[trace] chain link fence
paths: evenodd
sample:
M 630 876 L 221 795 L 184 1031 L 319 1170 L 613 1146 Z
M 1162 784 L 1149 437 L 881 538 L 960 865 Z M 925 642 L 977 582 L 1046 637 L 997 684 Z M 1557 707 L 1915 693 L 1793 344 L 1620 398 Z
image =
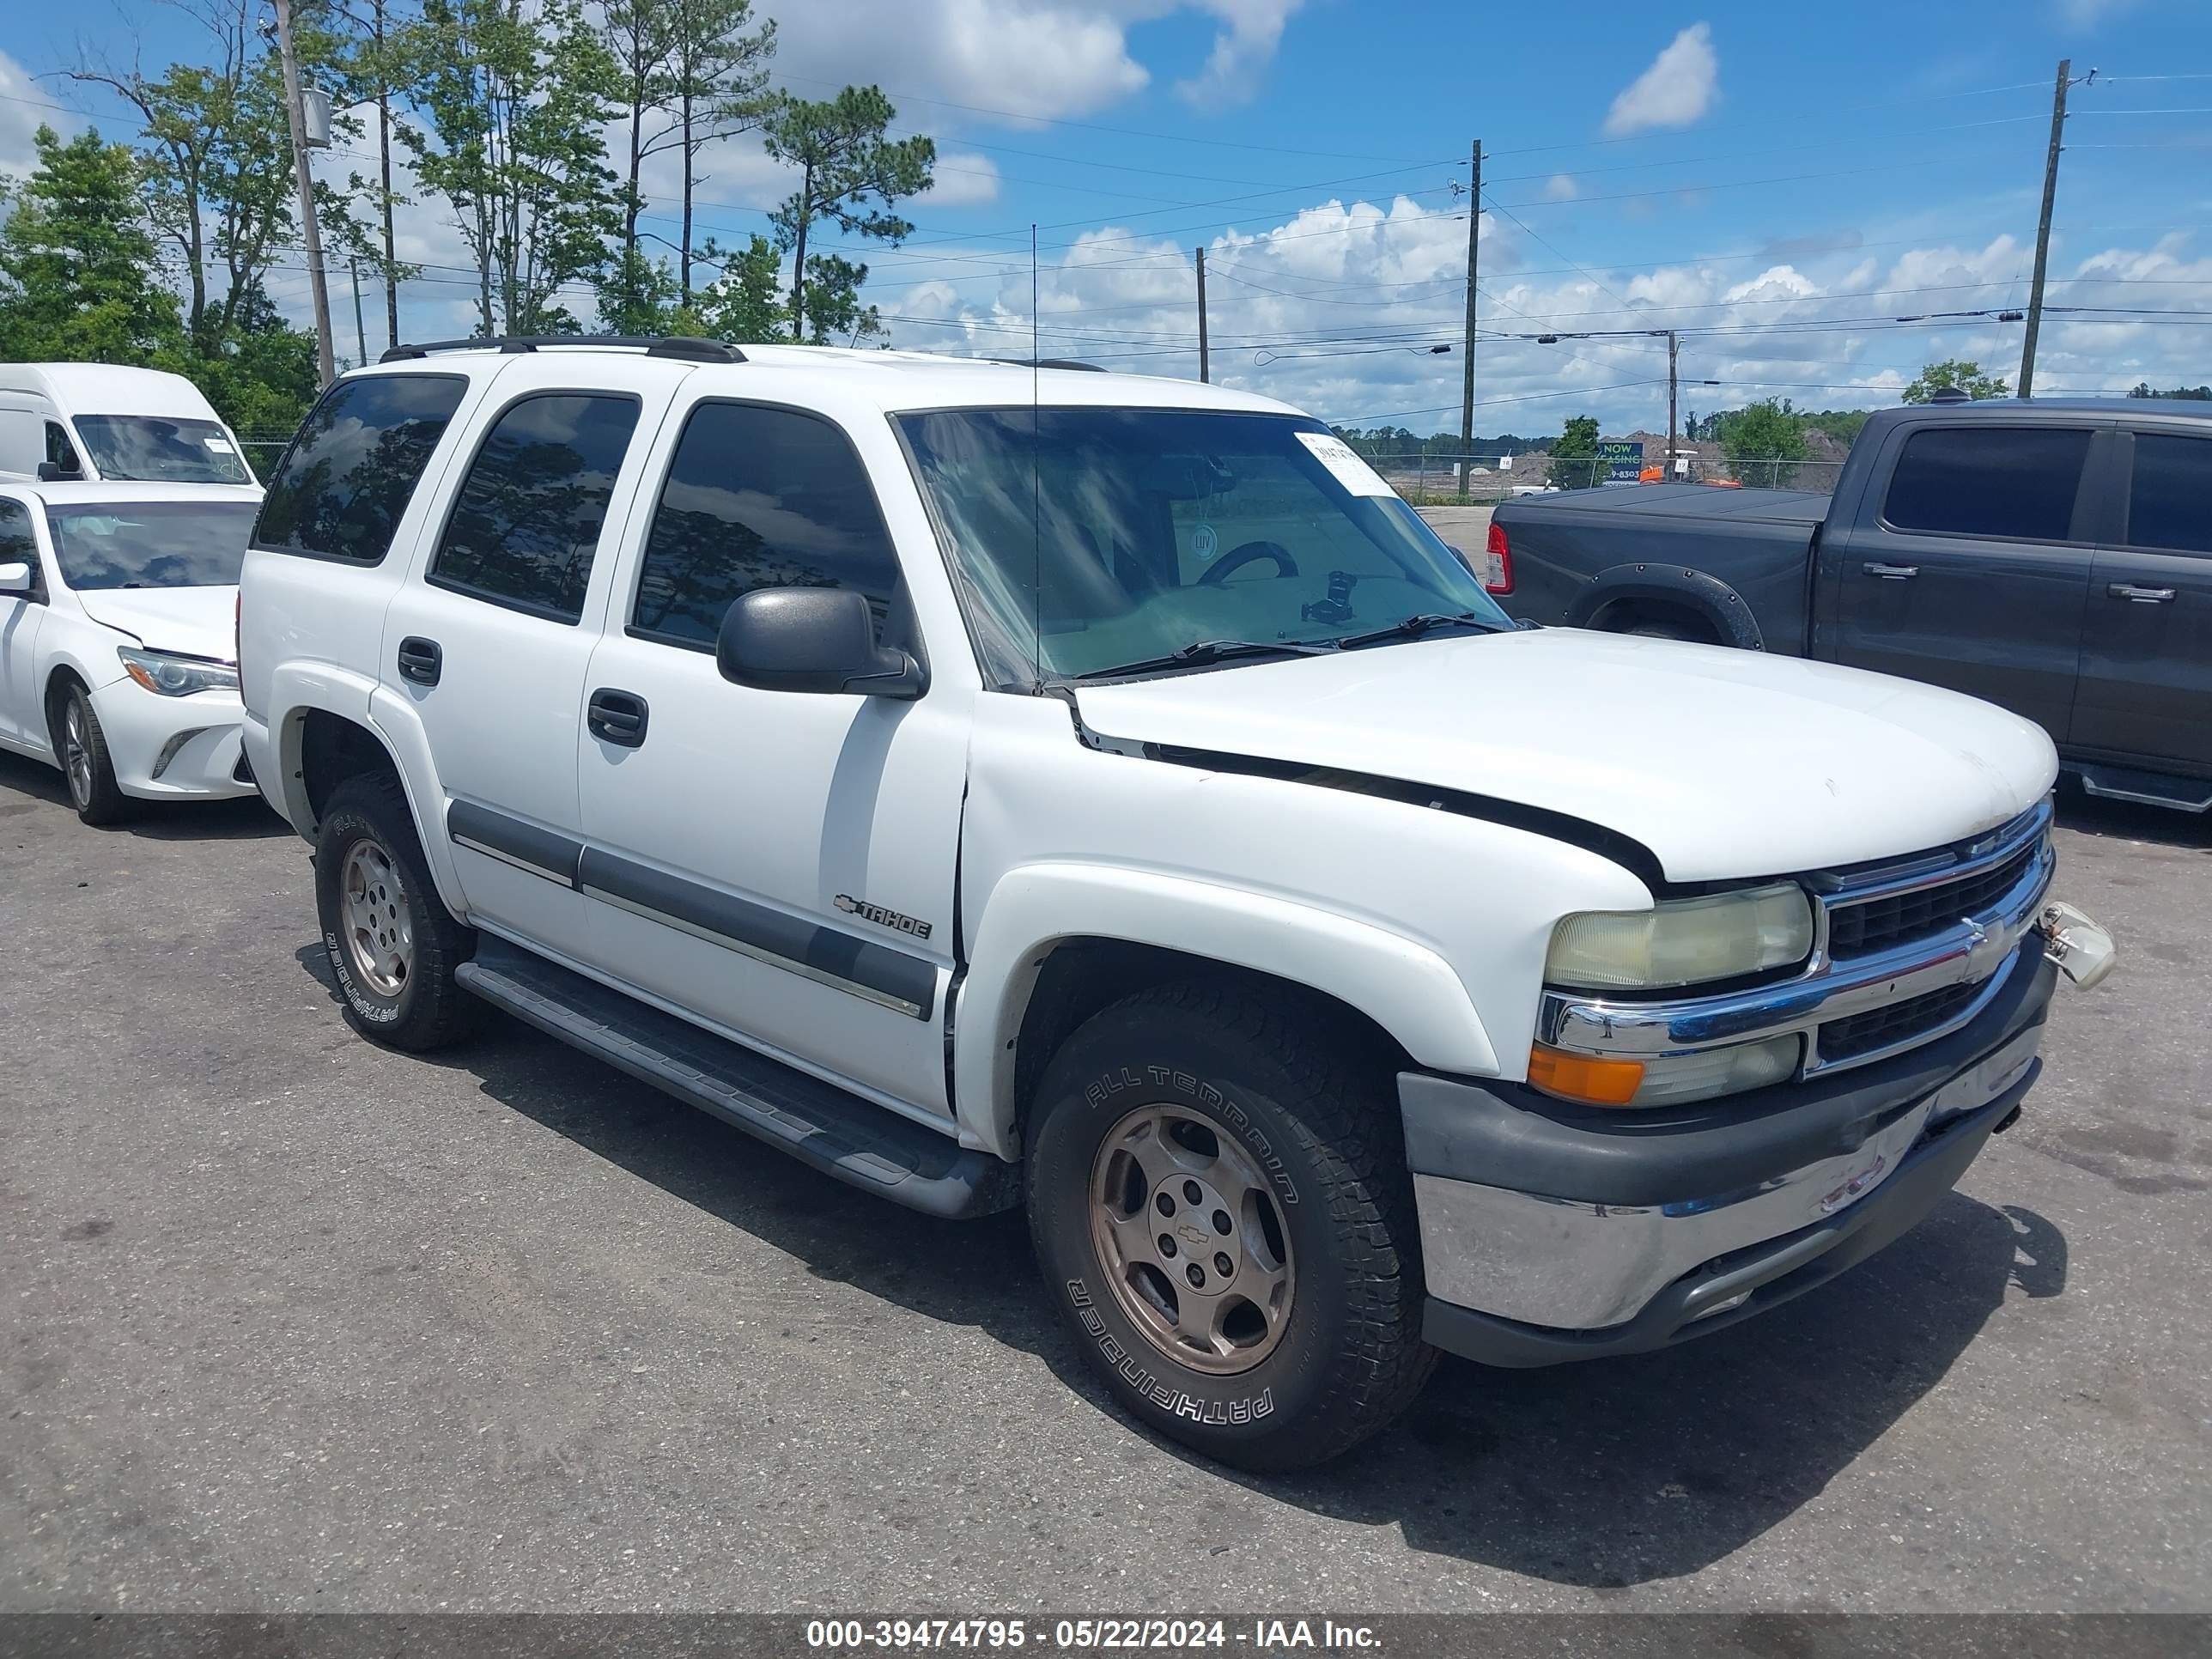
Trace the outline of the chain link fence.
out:
M 1613 463 L 1601 458 L 1553 458 L 1541 453 L 1527 453 L 1516 456 L 1510 471 L 1500 471 L 1498 455 L 1473 457 L 1464 499 L 1474 503 L 1494 502 L 1512 495 L 1607 487 L 1626 487 L 1635 481 L 1612 478 Z M 1715 460 L 1692 457 L 1687 481 L 1724 488 L 1761 488 L 1832 493 L 1844 463 L 1832 461 L 1760 459 Z M 1400 495 L 1414 505 L 1451 505 L 1461 501 L 1459 469 L 1466 457 L 1436 453 L 1383 454 L 1367 458 Z
M 290 428 L 261 427 L 241 429 L 237 434 L 240 447 L 255 476 L 265 483 L 293 434 Z

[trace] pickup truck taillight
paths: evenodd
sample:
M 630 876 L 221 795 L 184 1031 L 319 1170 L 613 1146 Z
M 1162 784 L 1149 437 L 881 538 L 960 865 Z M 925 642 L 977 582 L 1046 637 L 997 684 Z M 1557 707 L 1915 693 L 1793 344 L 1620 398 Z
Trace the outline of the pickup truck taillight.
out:
M 1503 526 L 1494 522 L 1489 526 L 1483 566 L 1479 574 L 1487 592 L 1495 595 L 1509 595 L 1514 590 L 1511 553 L 1507 532 Z

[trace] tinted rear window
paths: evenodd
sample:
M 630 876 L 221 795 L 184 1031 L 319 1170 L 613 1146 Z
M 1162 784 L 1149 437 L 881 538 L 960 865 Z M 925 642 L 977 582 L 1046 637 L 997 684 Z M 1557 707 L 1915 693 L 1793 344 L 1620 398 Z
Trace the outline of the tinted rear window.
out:
M 1882 518 L 1894 528 L 1944 534 L 2062 542 L 2069 539 L 2078 486 L 2091 435 L 2087 430 L 1978 427 L 1918 431 L 1908 438 L 1890 484 Z
M 374 565 L 383 558 L 421 475 L 467 387 L 466 380 L 457 376 L 409 374 L 376 376 L 338 382 L 308 415 L 269 484 L 254 536 L 256 547 Z
M 428 573 L 428 580 L 568 623 L 578 621 L 610 499 L 641 410 L 637 398 L 625 396 L 559 393 L 526 396 L 501 415 L 479 448 L 461 487 Z
M 2134 547 L 2212 553 L 2212 440 L 2138 433 L 2135 437 L 2128 541 Z

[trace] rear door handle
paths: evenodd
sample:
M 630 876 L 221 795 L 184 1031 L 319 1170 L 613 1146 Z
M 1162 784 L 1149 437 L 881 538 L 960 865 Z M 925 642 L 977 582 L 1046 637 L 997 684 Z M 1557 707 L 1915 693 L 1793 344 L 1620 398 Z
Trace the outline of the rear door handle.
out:
M 2171 587 L 2154 588 L 2115 582 L 2107 586 L 2108 597 L 2143 604 L 2160 604 L 2171 602 L 2176 599 L 2176 590 Z
M 592 693 L 587 704 L 587 727 L 593 736 L 617 746 L 637 748 L 644 743 L 648 722 L 648 705 L 644 698 L 620 690 L 601 689 Z
M 1913 579 L 1918 574 L 1917 566 L 1904 566 L 1877 562 L 1869 562 L 1863 565 L 1863 573 L 1887 580 L 1903 580 Z
M 402 639 L 397 652 L 397 667 L 402 678 L 412 683 L 427 686 L 435 685 L 441 678 L 442 658 L 441 649 L 437 642 L 416 635 Z

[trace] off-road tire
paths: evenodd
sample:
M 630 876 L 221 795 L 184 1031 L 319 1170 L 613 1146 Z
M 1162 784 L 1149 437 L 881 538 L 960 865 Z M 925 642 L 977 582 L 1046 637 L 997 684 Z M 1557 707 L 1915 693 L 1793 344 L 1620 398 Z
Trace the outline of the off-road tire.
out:
M 103 729 L 85 687 L 70 684 L 52 705 L 52 738 L 70 804 L 84 823 L 99 828 L 118 823 L 130 815 L 133 804 L 118 786 Z M 82 755 L 82 764 L 73 763 L 79 747 Z
M 447 1047 L 473 1029 L 482 1005 L 456 982 L 455 969 L 474 955 L 477 935 L 447 912 L 436 892 L 402 787 L 395 775 L 380 772 L 347 779 L 334 790 L 320 819 L 315 860 L 317 903 L 324 944 L 349 1024 L 378 1043 L 413 1053 Z M 380 850 L 398 878 L 397 905 L 412 936 L 404 981 L 388 992 L 368 981 L 348 946 L 343 883 L 349 860 L 363 843 Z
M 1046 1285 L 1088 1363 L 1127 1409 L 1158 1431 L 1224 1462 L 1264 1473 L 1316 1464 L 1339 1455 L 1390 1424 L 1418 1395 L 1437 1356 L 1419 1337 L 1423 1291 L 1415 1210 L 1389 1062 L 1320 1006 L 1275 997 L 1225 978 L 1165 984 L 1135 994 L 1093 1016 L 1066 1039 L 1043 1069 L 1032 1112 L 1024 1179 L 1030 1229 Z M 1139 1327 L 1115 1294 L 1091 1223 L 1094 1170 L 1109 1136 L 1152 1102 L 1209 1123 L 1256 1162 L 1270 1184 L 1294 1273 L 1291 1300 L 1275 1345 L 1247 1370 L 1224 1376 L 1175 1359 Z

